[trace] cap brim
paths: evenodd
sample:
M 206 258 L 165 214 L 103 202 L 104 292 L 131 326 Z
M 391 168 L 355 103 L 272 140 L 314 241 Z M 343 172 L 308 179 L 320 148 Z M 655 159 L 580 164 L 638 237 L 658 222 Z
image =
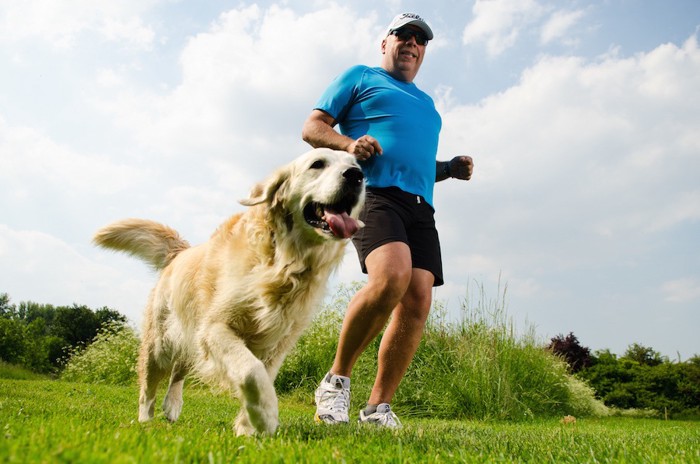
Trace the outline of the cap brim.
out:
M 388 32 L 389 34 L 394 30 L 398 29 L 407 25 L 412 25 L 417 27 L 421 29 L 427 36 L 428 40 L 432 40 L 434 36 L 432 31 L 428 25 L 424 22 L 419 20 L 408 18 L 404 18 L 403 20 L 399 21 L 392 25 Z

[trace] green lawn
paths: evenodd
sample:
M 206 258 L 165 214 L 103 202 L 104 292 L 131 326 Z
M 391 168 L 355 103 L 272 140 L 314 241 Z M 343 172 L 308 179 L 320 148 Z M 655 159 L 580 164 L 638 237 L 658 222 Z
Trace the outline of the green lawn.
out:
M 123 463 L 180 462 L 448 462 L 650 462 L 700 462 L 700 422 L 690 422 L 615 418 L 595 419 L 578 419 L 575 424 L 564 425 L 557 419 L 511 422 L 452 421 L 403 418 L 404 428 L 397 433 L 354 424 L 341 427 L 320 426 L 313 423 L 312 392 L 304 399 L 281 398 L 281 424 L 278 434 L 272 437 L 235 437 L 230 426 L 239 404 L 223 395 L 214 395 L 204 388 L 186 390 L 184 410 L 179 422 L 171 424 L 160 417 L 145 425 L 135 421 L 137 393 L 136 388 L 93 385 L 46 380 L 0 380 L 0 462 L 32 463 L 37 462 Z

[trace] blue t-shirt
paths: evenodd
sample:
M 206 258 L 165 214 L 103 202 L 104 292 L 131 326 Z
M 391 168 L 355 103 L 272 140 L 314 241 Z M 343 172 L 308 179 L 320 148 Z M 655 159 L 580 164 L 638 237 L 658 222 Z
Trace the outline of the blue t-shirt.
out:
M 354 140 L 366 134 L 377 139 L 384 153 L 360 162 L 369 187 L 398 187 L 407 192 L 422 196 L 432 207 L 438 140 L 442 122 L 431 98 L 413 84 L 395 79 L 383 69 L 358 65 L 349 69 L 336 78 L 329 86 L 318 101 L 316 108 L 327 113 L 339 123 L 340 132 Z

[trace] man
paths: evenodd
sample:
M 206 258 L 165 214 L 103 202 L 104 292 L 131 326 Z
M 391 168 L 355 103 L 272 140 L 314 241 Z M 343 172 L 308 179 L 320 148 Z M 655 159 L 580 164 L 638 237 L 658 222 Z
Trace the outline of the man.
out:
M 400 427 L 400 421 L 391 410 L 390 403 L 418 347 L 431 305 L 432 287 L 443 284 L 440 246 L 434 221 L 433 192 L 434 183 L 452 177 L 469 181 L 474 164 L 469 156 L 458 156 L 448 162 L 436 160 L 441 119 L 431 98 L 412 84 L 422 63 L 428 42 L 433 38 L 433 31 L 419 15 L 404 12 L 393 19 L 381 44 L 381 67 L 354 66 L 341 75 L 329 86 L 304 124 L 302 138 L 314 147 L 326 147 L 348 151 L 359 160 L 367 180 L 367 198 L 361 218 L 366 225 L 353 239 L 363 271 L 368 275 L 367 284 L 352 298 L 345 316 L 333 365 L 315 393 L 317 409 L 315 418 L 318 422 L 345 423 L 349 422 L 350 376 L 355 362 L 368 345 L 381 331 L 391 316 L 380 345 L 377 375 L 367 405 L 360 413 L 360 421 L 387 427 Z M 340 126 L 341 134 L 333 130 L 336 123 Z

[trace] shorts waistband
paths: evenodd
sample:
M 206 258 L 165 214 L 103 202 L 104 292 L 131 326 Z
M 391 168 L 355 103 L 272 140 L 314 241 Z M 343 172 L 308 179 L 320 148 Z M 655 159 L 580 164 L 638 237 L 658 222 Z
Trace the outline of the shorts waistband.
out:
M 425 204 L 430 206 L 421 195 L 418 195 L 405 191 L 399 187 L 391 186 L 389 187 L 368 187 L 367 191 L 381 195 L 385 195 L 396 199 L 402 201 L 409 203 L 420 204 Z

